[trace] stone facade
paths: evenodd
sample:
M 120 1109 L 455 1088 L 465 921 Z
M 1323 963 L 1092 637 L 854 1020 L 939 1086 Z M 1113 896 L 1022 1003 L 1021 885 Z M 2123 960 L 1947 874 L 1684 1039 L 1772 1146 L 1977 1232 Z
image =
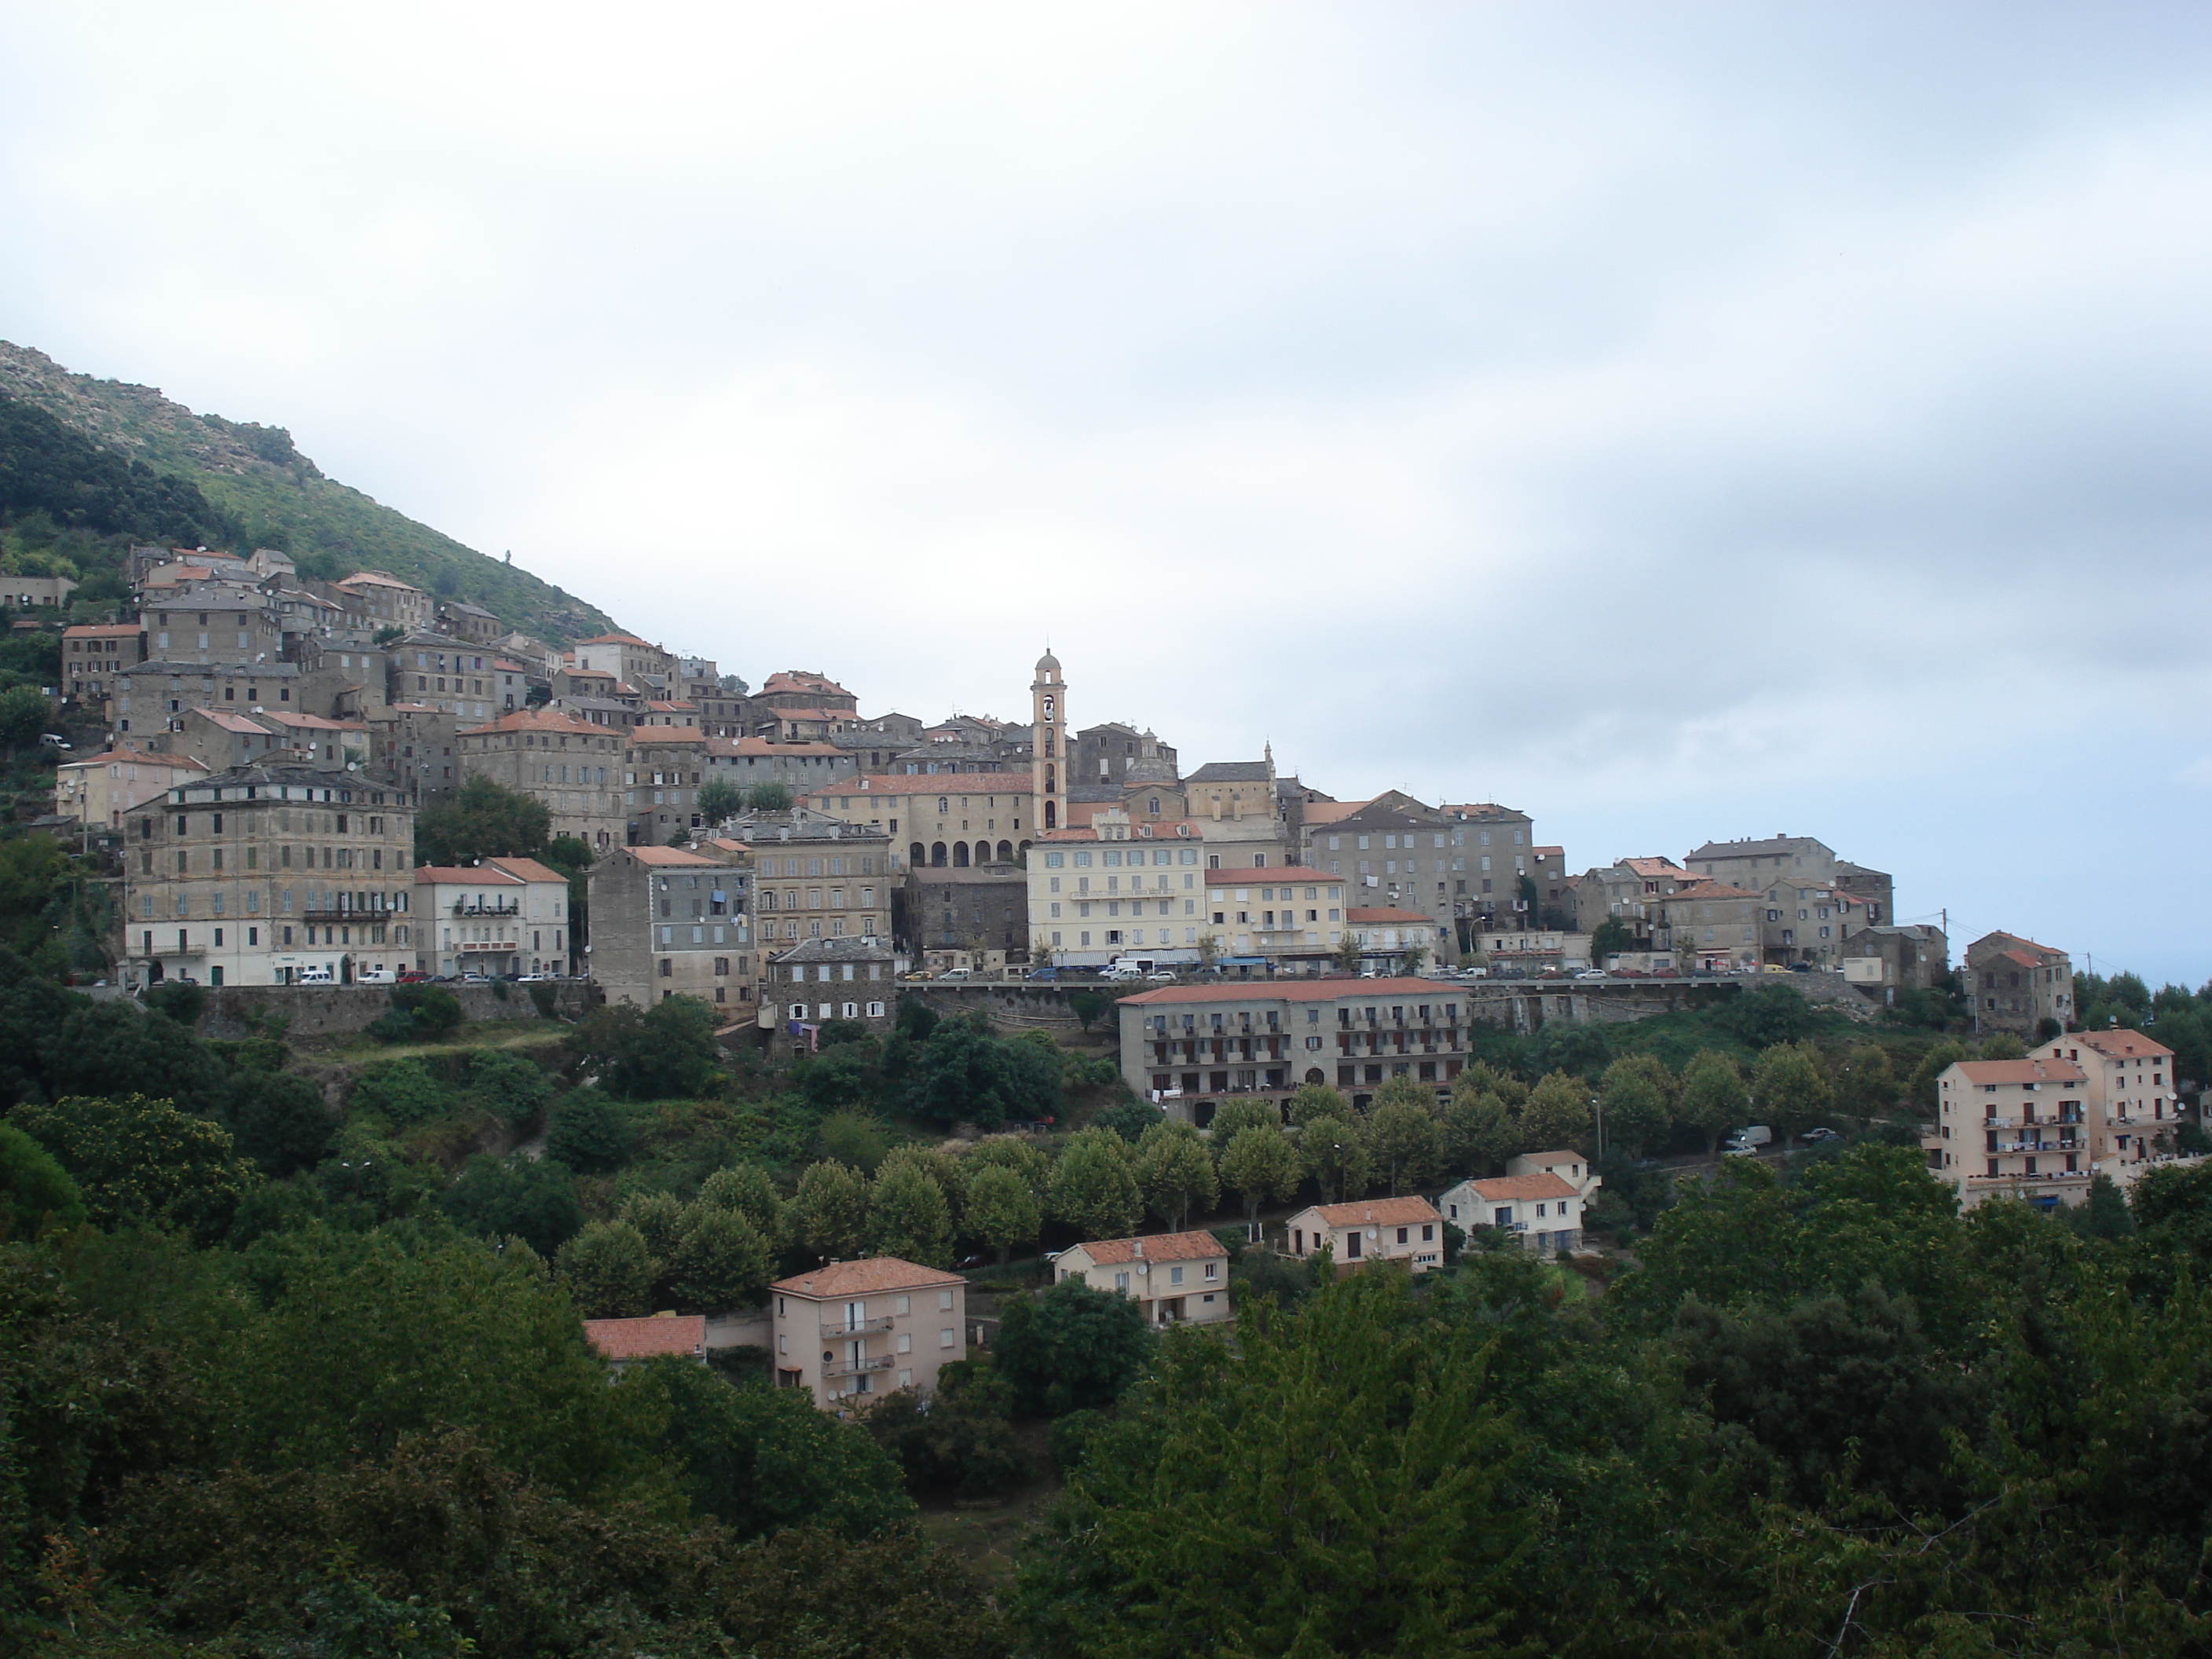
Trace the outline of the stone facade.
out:
M 592 865 L 588 874 L 591 909 L 590 971 L 610 1001 L 644 1006 L 681 994 L 720 1006 L 751 1004 L 757 979 L 757 952 L 750 927 L 747 872 L 684 849 L 651 846 L 615 846 Z
M 2075 1016 L 2073 972 L 2068 954 L 2007 933 L 1995 932 L 1968 945 L 1960 975 L 1962 990 L 1970 1001 L 1977 1031 L 2007 1031 L 2031 1038 L 2039 1037 L 2043 1021 L 2055 1021 L 2062 1030 Z
M 460 781 L 479 775 L 540 800 L 551 812 L 551 836 L 574 836 L 599 852 L 627 841 L 627 821 L 623 799 L 623 734 L 544 710 L 525 710 L 505 715 L 489 724 L 460 730 L 455 738 Z
M 994 864 L 962 868 L 927 866 L 908 868 L 893 894 L 893 933 L 915 956 L 929 950 L 968 949 L 976 942 L 1015 960 L 1026 960 L 1030 942 L 1028 872 L 1018 863 Z

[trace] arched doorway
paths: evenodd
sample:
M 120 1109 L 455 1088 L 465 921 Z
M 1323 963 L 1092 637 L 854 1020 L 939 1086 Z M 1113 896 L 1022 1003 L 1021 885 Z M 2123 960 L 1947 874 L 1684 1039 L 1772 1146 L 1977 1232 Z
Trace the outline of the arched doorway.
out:
M 944 867 L 947 862 L 947 851 L 945 844 L 941 842 L 932 844 L 930 863 L 933 867 Z
M 927 850 L 922 843 L 916 842 L 909 845 L 908 866 L 910 868 L 922 866 L 927 861 Z
M 998 843 L 996 861 L 1001 863 L 1012 863 L 1014 856 L 1012 848 L 1010 842 L 1002 840 Z
M 1320 1067 L 1309 1067 L 1305 1073 L 1304 1082 L 1309 1085 L 1325 1085 L 1326 1079 Z
M 952 867 L 965 868 L 969 866 L 969 850 L 968 843 L 963 842 L 952 843 Z

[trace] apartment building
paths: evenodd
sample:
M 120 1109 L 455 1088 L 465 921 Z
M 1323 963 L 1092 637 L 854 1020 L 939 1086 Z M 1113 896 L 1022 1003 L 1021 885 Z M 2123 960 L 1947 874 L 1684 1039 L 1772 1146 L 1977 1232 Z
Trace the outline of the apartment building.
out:
M 892 875 L 889 839 L 872 826 L 843 821 L 795 806 L 787 811 L 747 812 L 728 821 L 714 843 L 718 850 L 733 845 L 750 855 L 756 875 L 756 914 L 759 940 L 764 951 L 787 947 L 808 939 L 890 939 Z
M 171 718 L 190 707 L 224 708 L 250 713 L 256 706 L 300 708 L 301 669 L 290 662 L 185 662 L 157 658 L 118 671 L 111 679 L 105 720 L 112 732 L 141 735 L 164 731 Z
M 950 868 L 1015 865 L 1033 840 L 1031 776 L 1026 770 L 860 775 L 815 784 L 804 793 L 803 802 L 812 811 L 866 825 L 887 837 L 897 869 Z
M 1644 904 L 1656 946 L 1671 951 L 1674 965 L 1684 969 L 1738 970 L 1759 962 L 1768 902 L 1763 896 L 1716 879 L 1699 879 Z M 1843 923 L 1833 922 L 1839 940 Z
M 1417 1196 L 1310 1206 L 1290 1217 L 1284 1224 L 1287 1254 L 1303 1260 L 1328 1249 L 1340 1276 L 1376 1261 L 1403 1263 L 1413 1274 L 1424 1273 L 1443 1266 L 1443 1218 L 1429 1200 Z
M 524 709 L 503 715 L 488 724 L 460 729 L 455 738 L 459 780 L 481 775 L 542 801 L 551 813 L 551 836 L 574 836 L 599 852 L 628 841 L 623 780 L 623 734 L 543 709 Z
M 104 704 L 113 690 L 112 682 L 120 670 L 142 663 L 146 658 L 146 636 L 137 623 L 70 627 L 63 631 L 61 674 L 64 694 L 73 702 Z
M 1046 832 L 1036 839 L 1028 866 L 1028 911 L 1031 957 L 1072 966 L 1101 966 L 1120 955 L 1139 953 L 1164 962 L 1196 963 L 1201 938 L 1213 932 L 1200 823 L 1131 825 L 1126 815 L 1102 815 L 1087 826 Z
M 142 612 L 140 626 L 149 635 L 148 658 L 181 663 L 254 663 L 276 660 L 282 654 L 282 633 L 264 595 L 201 593 L 180 596 L 175 604 L 166 602 Z
M 2086 1203 L 2100 1148 L 2110 1145 L 2110 1130 L 2091 1103 L 2087 1076 L 2081 1066 L 2049 1054 L 2019 1060 L 1955 1062 L 1939 1076 L 1936 1133 L 1923 1139 L 1932 1173 L 1953 1186 L 1963 1209 L 1995 1196 L 2020 1199 L 2040 1209 Z
M 1655 913 L 1665 900 L 1699 879 L 1690 872 L 1662 857 L 1622 859 L 1607 866 L 1592 867 L 1579 878 L 1575 888 L 1577 931 L 1590 934 L 1608 921 L 1621 922 L 1634 934 L 1638 951 L 1651 950 Z
M 1779 835 L 1771 837 L 1705 843 L 1687 854 L 1682 863 L 1692 872 L 1746 890 L 1762 892 L 1778 884 L 1835 887 L 1851 894 L 1864 904 L 1869 925 L 1882 925 L 1893 921 L 1893 878 L 1888 874 L 1838 859 L 1832 849 L 1814 838 Z
M 128 972 L 142 982 L 180 977 L 215 986 L 291 983 L 309 970 L 349 983 L 362 971 L 392 972 L 413 963 L 412 808 L 398 791 L 305 767 L 271 763 L 185 777 L 160 796 L 125 811 L 123 932 Z
M 340 602 L 350 601 L 376 629 L 395 626 L 411 635 L 430 629 L 435 615 L 435 603 L 428 592 L 386 573 L 365 570 L 329 585 L 332 598 L 345 597 Z
M 1522 885 L 1534 866 L 1533 829 L 1527 815 L 1494 805 L 1478 805 L 1432 808 L 1401 792 L 1392 791 L 1367 802 L 1306 805 L 1302 838 L 1306 864 L 1346 878 L 1356 890 L 1349 898 L 1362 909 L 1413 911 L 1428 917 L 1437 932 L 1432 948 L 1438 961 L 1455 963 L 1482 927 L 1494 925 L 1525 928 L 1535 924 Z
M 1967 946 L 1960 977 L 1973 1013 L 1976 1030 L 2009 1031 L 2036 1041 L 2063 1029 L 2075 1015 L 2070 959 L 2066 953 L 2008 933 L 1993 932 Z
M 204 774 L 209 769 L 189 757 L 121 748 L 61 763 L 56 769 L 56 814 L 76 818 L 88 830 L 121 829 L 125 812 L 161 796 L 188 777 Z
M 1346 898 L 1356 891 L 1341 878 L 1307 866 L 1209 869 L 1204 872 L 1206 922 L 1199 937 L 1214 940 L 1218 964 L 1235 968 L 1259 967 L 1310 974 L 1326 971 L 1348 927 L 1354 927 L 1358 912 L 1346 908 Z M 1408 927 L 1432 952 L 1431 932 L 1424 917 L 1409 913 Z
M 502 713 L 498 656 L 487 647 L 471 645 L 437 635 L 412 634 L 392 641 L 385 650 L 387 666 L 386 701 L 429 706 L 449 714 L 463 724 L 491 720 Z
M 1142 1306 L 1147 1324 L 1161 1327 L 1179 1323 L 1212 1323 L 1233 1320 L 1234 1310 L 1229 1292 L 1228 1249 L 1210 1232 L 1197 1231 L 1079 1243 L 1051 1258 L 1055 1283 L 1079 1279 L 1091 1289 L 1126 1297 Z
M 643 1006 L 682 994 L 716 1005 L 750 1004 L 757 978 L 747 872 L 712 857 L 668 847 L 616 845 L 607 850 L 588 871 L 592 927 L 587 952 L 591 973 L 610 1001 Z
M 1869 925 L 1879 908 L 1874 902 L 1828 882 L 1811 882 L 1793 876 L 1768 884 L 1763 896 L 1762 959 L 1775 965 L 1807 963 L 1826 969 L 1840 966 L 1845 938 Z
M 2079 1067 L 2083 1073 L 2094 1158 L 2136 1164 L 2172 1152 L 2182 1115 L 2172 1051 L 2141 1031 L 2122 1028 L 2061 1035 L 2032 1051 L 2031 1058 L 2051 1063 L 2062 1061 Z
M 416 968 L 441 976 L 474 974 L 491 977 L 526 974 L 566 975 L 569 963 L 568 882 L 566 877 L 534 860 L 493 857 L 469 866 L 419 866 L 415 870 Z
M 1445 1090 L 1465 1065 L 1471 1009 L 1461 988 L 1413 976 L 1358 980 L 1340 978 L 1169 986 L 1119 1000 L 1121 1074 L 1130 1088 L 1162 1103 L 1173 1115 L 1204 1128 L 1223 1099 L 1254 1096 L 1281 1102 L 1305 1083 L 1333 1083 L 1363 1109 L 1376 1087 L 1392 1077 L 1405 1077 Z
M 967 1358 L 966 1281 L 957 1275 L 890 1257 L 834 1263 L 779 1281 L 769 1287 L 776 1387 L 805 1389 L 825 1409 L 850 1409 L 844 1403 L 903 1388 L 933 1395 L 942 1365 Z

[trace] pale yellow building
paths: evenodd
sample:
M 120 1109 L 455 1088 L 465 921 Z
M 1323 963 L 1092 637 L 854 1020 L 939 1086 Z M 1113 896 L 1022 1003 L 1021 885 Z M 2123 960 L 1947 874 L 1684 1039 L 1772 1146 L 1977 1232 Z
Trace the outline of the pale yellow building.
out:
M 58 765 L 56 769 L 56 812 L 77 818 L 87 829 L 120 829 L 125 813 L 155 798 L 189 776 L 204 775 L 208 769 L 187 756 L 149 753 L 125 747 Z
M 843 1411 L 866 1403 L 872 1397 L 904 1388 L 932 1395 L 942 1365 L 967 1358 L 966 1281 L 959 1276 L 890 1257 L 878 1257 L 830 1264 L 787 1279 L 769 1286 L 775 1385 L 807 1389 L 821 1407 Z
M 1080 1243 L 1054 1258 L 1055 1283 L 1079 1279 L 1093 1289 L 1126 1297 L 1140 1304 L 1150 1325 L 1230 1321 L 1235 1316 L 1228 1290 L 1229 1259 L 1227 1249 L 1211 1232 L 1191 1231 Z

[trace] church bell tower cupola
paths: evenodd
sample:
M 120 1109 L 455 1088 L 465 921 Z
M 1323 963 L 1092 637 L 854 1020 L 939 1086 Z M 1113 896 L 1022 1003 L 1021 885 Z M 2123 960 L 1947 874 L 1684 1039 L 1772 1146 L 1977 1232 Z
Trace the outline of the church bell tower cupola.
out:
M 1066 816 L 1065 787 L 1066 767 L 1072 757 L 1073 735 L 1067 721 L 1064 684 L 1060 661 L 1048 651 L 1037 661 L 1032 689 L 1033 726 L 1032 822 L 1039 830 L 1051 831 L 1065 826 Z

